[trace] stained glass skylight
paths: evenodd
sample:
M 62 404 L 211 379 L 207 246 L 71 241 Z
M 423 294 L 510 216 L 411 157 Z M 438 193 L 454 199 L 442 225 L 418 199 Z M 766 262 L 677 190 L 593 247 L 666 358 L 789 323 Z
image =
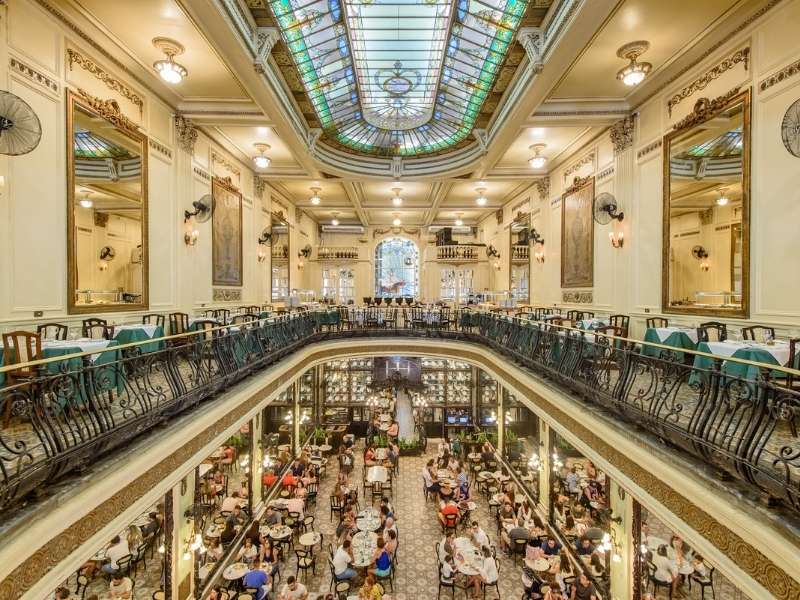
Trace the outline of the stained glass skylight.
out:
M 411 156 L 441 151 L 462 141 L 470 134 L 527 7 L 526 0 L 271 0 L 270 4 L 289 51 L 293 58 L 310 101 L 327 136 L 351 149 L 369 154 Z

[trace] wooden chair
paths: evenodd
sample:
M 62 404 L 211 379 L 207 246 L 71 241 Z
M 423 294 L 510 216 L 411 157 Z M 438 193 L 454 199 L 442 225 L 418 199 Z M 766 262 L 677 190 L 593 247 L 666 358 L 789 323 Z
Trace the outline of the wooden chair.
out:
M 109 340 L 113 339 L 113 335 L 114 327 L 108 325 L 106 320 L 93 317 L 83 320 L 82 325 L 82 337 L 94 339 L 104 339 Z
M 715 598 L 715 592 L 713 578 L 715 570 L 715 567 L 709 565 L 705 565 L 709 568 L 708 576 L 704 577 L 696 573 L 691 573 L 688 579 L 690 594 L 693 583 L 699 585 L 701 589 L 701 600 L 704 600 L 705 596 L 706 588 L 711 587 L 712 598 Z
M 800 338 L 794 338 L 789 341 L 790 351 L 788 365 L 790 368 L 797 369 L 800 367 Z M 794 376 L 789 374 L 786 379 L 786 386 L 793 389 L 800 389 L 800 378 Z
M 162 328 L 162 332 L 164 330 L 165 322 L 165 315 L 156 313 L 151 313 L 142 316 L 142 324 L 146 324 L 155 325 Z
M 189 322 L 189 318 L 188 314 L 179 312 L 169 313 L 170 335 L 179 335 L 187 333 L 190 329 Z M 190 338 L 183 336 L 181 337 L 168 340 L 168 344 L 171 346 L 183 346 L 189 343 Z
M 390 308 L 385 311 L 384 326 L 392 328 L 396 328 L 397 324 L 397 316 L 398 308 Z
M 41 334 L 22 331 L 14 331 L 2 334 L 4 359 L 4 365 L 9 366 L 16 364 L 26 363 L 38 359 L 41 355 Z M 23 366 L 6 372 L 7 382 L 10 386 L 32 381 L 38 374 L 40 369 L 36 366 Z M 7 427 L 10 420 L 13 403 L 7 399 L 5 403 L 5 408 L 3 418 L 3 428 Z
M 719 322 L 712 321 L 710 322 L 701 323 L 698 329 L 698 340 L 702 342 L 717 341 L 725 341 L 727 338 L 727 328 L 726 324 Z
M 230 318 L 230 309 L 214 309 L 211 313 L 211 317 L 224 324 L 228 322 Z
M 616 315 L 611 315 L 609 318 L 609 323 L 611 326 L 618 327 L 623 331 L 622 337 L 628 337 L 630 317 L 626 315 L 618 314 Z
M 300 571 L 302 571 L 305 578 L 307 577 L 306 572 L 310 569 L 315 576 L 315 567 L 316 563 L 315 558 L 310 550 L 299 549 L 295 549 L 295 554 L 297 558 L 296 571 L 296 577 L 299 581 Z
M 253 323 L 257 321 L 257 316 L 250 313 L 245 313 L 234 316 L 230 321 L 232 325 L 248 325 Z
M 566 318 L 571 321 L 577 321 L 582 320 L 582 312 L 578 310 L 568 310 L 566 314 Z
M 646 319 L 646 326 L 648 329 L 661 328 L 665 328 L 669 326 L 668 319 L 661 317 L 650 317 Z
M 498 560 L 494 558 L 496 564 L 496 568 L 498 575 L 498 579 L 491 583 L 481 583 L 481 587 L 483 591 L 483 596 L 484 600 L 486 599 L 487 588 L 494 588 L 498 599 L 500 598 L 499 586 L 500 572 L 500 564 Z
M 46 323 L 37 326 L 37 330 L 36 333 L 40 335 L 42 339 L 53 340 L 66 340 L 68 336 L 68 326 L 57 323 Z
M 759 326 L 751 326 L 747 327 L 743 327 L 741 331 L 743 339 L 761 342 L 767 341 L 767 338 L 774 340 L 775 338 L 775 331 L 773 327 Z

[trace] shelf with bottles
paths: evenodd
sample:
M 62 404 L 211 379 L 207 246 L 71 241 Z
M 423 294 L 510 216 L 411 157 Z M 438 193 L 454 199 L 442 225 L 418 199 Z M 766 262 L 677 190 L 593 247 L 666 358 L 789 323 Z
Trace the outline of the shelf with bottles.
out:
M 359 252 L 358 247 L 348 246 L 317 246 L 317 260 L 357 260 L 359 257 Z
M 483 405 L 496 406 L 498 397 L 498 393 L 499 387 L 497 381 L 486 373 L 485 371 L 480 370 L 478 377 L 478 391 L 477 395 L 479 404 Z
M 431 370 L 464 371 L 470 371 L 470 365 L 465 362 L 446 359 L 423 358 L 421 363 L 422 371 Z
M 314 401 L 314 373 L 313 369 L 308 369 L 299 379 L 299 399 L 301 405 L 313 405 Z

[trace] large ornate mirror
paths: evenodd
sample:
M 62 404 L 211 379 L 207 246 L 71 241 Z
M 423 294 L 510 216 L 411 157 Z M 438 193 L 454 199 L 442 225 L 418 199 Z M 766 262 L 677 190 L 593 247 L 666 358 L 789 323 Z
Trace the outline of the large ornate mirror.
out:
M 530 286 L 530 246 L 529 242 L 530 232 L 530 214 L 519 212 L 510 225 L 510 240 L 509 255 L 510 259 L 509 280 L 509 287 L 513 299 L 520 303 L 528 304 L 529 300 Z
M 101 100 L 85 94 L 69 91 L 67 98 L 67 122 L 68 274 L 69 312 L 76 313 L 146 309 L 148 305 L 147 184 L 147 138 L 139 132 L 137 126 L 124 116 L 115 101 Z
M 674 130 L 664 138 L 664 226 L 662 303 L 664 312 L 736 317 L 748 317 L 749 274 L 750 92 L 733 91 L 712 101 L 703 98 L 697 102 L 692 113 L 676 125 Z
M 272 271 L 271 280 L 271 302 L 287 302 L 290 290 L 290 283 L 289 254 L 290 248 L 289 225 L 280 213 L 272 213 L 271 220 L 271 267 Z

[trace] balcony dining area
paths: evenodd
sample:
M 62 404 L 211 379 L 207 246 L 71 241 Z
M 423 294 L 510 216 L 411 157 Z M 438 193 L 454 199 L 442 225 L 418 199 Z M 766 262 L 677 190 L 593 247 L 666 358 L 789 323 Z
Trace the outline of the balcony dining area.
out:
M 798 600 L 800 594 L 800 271 L 795 267 L 800 178 L 800 0 L 422 0 L 115 0 L 0 0 L 0 600 Z

